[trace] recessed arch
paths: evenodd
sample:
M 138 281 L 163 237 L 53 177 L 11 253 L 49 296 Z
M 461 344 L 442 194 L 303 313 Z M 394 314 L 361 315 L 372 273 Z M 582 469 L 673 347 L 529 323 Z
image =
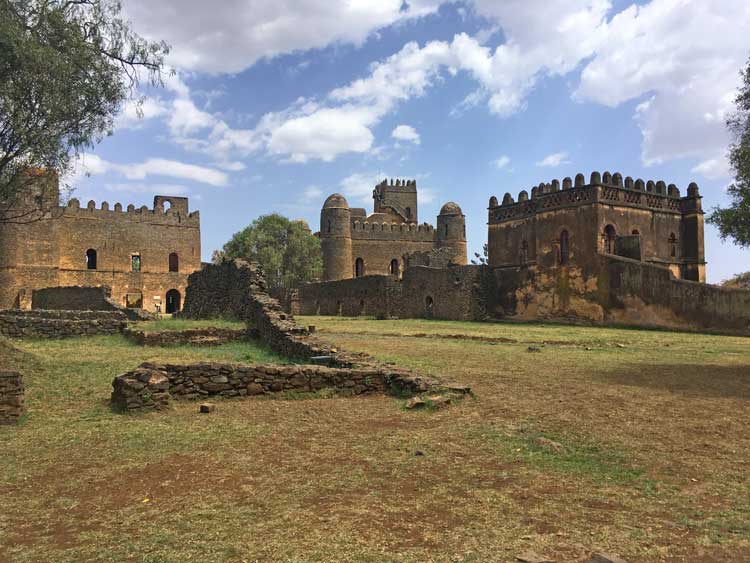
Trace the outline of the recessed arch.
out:
M 671 232 L 668 239 L 669 247 L 670 257 L 675 258 L 677 255 L 677 238 L 674 232 Z
M 361 277 L 365 275 L 365 263 L 363 258 L 359 257 L 355 260 L 355 277 Z
M 176 289 L 170 289 L 166 294 L 166 303 L 165 312 L 168 314 L 173 314 L 179 312 L 181 308 L 181 296 L 180 292 Z
M 391 260 L 389 268 L 390 274 L 395 276 L 399 276 L 400 274 L 400 267 L 399 260 L 395 258 Z
M 434 313 L 434 301 L 432 297 L 433 296 L 427 295 L 425 299 L 425 317 L 428 318 L 432 318 Z
M 564 265 L 568 264 L 569 260 L 570 249 L 569 242 L 569 234 L 567 230 L 563 230 L 560 234 L 560 250 L 559 261 L 560 265 Z
M 168 262 L 169 272 L 179 272 L 179 256 L 175 251 L 169 254 Z
M 615 254 L 616 228 L 611 224 L 606 225 L 604 230 L 605 246 L 605 251 L 609 254 Z

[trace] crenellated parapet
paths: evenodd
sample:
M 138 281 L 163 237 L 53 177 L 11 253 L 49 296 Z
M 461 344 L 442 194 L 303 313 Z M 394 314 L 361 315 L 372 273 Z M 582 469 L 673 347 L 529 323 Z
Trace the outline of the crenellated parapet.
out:
M 633 207 L 674 214 L 702 212 L 700 202 L 701 198 L 697 184 L 691 183 L 688 188 L 687 195 L 683 197 L 675 184 L 667 184 L 663 181 L 635 179 L 629 176 L 624 178 L 619 172 L 614 173 L 593 171 L 587 183 L 584 174 L 577 174 L 574 179 L 567 177 L 560 181 L 555 179 L 548 183 L 543 182 L 529 190 L 520 191 L 516 201 L 510 193 L 505 194 L 501 202 L 494 195 L 489 199 L 489 224 L 524 218 L 548 210 L 599 203 L 616 206 Z
M 353 220 L 351 224 L 351 238 L 355 240 L 380 240 L 399 241 L 432 242 L 435 238 L 435 227 L 429 224 L 403 223 Z
M 167 196 L 156 196 L 154 205 L 151 209 L 147 206 L 136 207 L 132 204 L 128 204 L 124 211 L 122 203 L 116 203 L 111 207 L 107 201 L 102 201 L 98 208 L 94 200 L 90 200 L 85 207 L 81 207 L 80 201 L 76 198 L 70 199 L 65 207 L 61 208 L 63 217 L 74 218 L 92 218 L 110 221 L 134 222 L 154 224 L 191 226 L 200 227 L 200 211 L 188 212 L 188 198 L 174 198 Z

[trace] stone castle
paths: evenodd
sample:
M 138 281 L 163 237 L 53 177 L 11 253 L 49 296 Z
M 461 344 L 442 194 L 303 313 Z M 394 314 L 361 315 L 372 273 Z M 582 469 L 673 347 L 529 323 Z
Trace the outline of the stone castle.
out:
M 33 292 L 43 288 L 77 286 L 111 288 L 111 299 L 125 307 L 170 313 L 179 311 L 184 297 L 188 275 L 201 268 L 200 212 L 189 212 L 187 197 L 155 196 L 153 208 L 129 206 L 125 210 L 119 202 L 112 208 L 104 201 L 98 209 L 92 200 L 82 209 L 77 199 L 72 199 L 64 206 L 60 205 L 59 181 L 54 174 L 39 173 L 37 188 L 44 198 L 43 216 L 24 222 L 0 223 L 0 308 L 28 309 L 32 306 Z
M 488 262 L 491 267 L 500 268 L 523 266 L 549 269 L 569 265 L 585 266 L 591 263 L 598 253 L 620 256 L 668 268 L 676 278 L 704 282 L 706 278 L 704 250 L 704 221 L 698 185 L 691 183 L 684 198 L 674 184 L 667 185 L 662 181 L 644 181 L 605 172 L 603 176 L 595 171 L 587 184 L 584 175 L 564 179 L 561 186 L 558 180 L 532 188 L 530 193 L 521 190 L 517 201 L 507 192 L 500 204 L 494 195 L 489 202 L 488 231 Z
M 386 180 L 376 186 L 373 192 L 374 212 L 368 216 L 365 208 L 350 208 L 345 198 L 339 194 L 333 194 L 326 199 L 321 211 L 320 230 L 323 258 L 323 282 L 362 277 L 366 275 L 393 275 L 399 278 L 408 265 L 410 255 L 443 249 L 454 264 L 467 264 L 465 218 L 459 206 L 451 202 L 444 204 L 437 218 L 437 228 L 427 223 L 418 224 L 417 180 Z
M 416 225 L 416 185 L 413 181 L 379 184 L 374 191 L 375 213 L 367 218 L 363 209 L 350 209 L 340 194 L 327 198 L 320 216 L 324 263 L 324 281 L 301 287 L 296 306 L 302 314 L 369 315 L 380 317 L 429 317 L 460 320 L 510 319 L 523 320 L 548 319 L 592 323 L 611 323 L 750 332 L 750 290 L 732 290 L 706 284 L 703 211 L 698 186 L 691 182 L 683 196 L 675 185 L 594 171 L 588 180 L 582 175 L 541 184 L 519 194 L 517 201 L 507 192 L 500 203 L 494 196 L 489 199 L 486 265 L 466 265 L 465 219 L 456 203 L 443 206 L 436 228 Z M 408 258 L 420 256 L 419 251 L 447 247 L 454 256 L 449 264 L 431 264 Z

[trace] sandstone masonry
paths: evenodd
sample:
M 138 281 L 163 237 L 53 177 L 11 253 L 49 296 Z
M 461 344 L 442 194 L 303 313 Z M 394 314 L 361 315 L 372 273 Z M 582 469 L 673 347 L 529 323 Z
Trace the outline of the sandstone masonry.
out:
M 12 338 L 63 338 L 75 336 L 86 336 L 119 333 L 125 328 L 127 320 L 124 314 L 118 311 L 72 311 L 20 310 L 0 310 L 0 335 Z

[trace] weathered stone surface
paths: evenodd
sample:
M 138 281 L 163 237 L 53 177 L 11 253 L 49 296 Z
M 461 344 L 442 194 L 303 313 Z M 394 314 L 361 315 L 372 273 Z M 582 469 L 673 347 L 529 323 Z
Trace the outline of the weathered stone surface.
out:
M 413 397 L 408 399 L 405 404 L 405 408 L 410 409 L 415 409 L 422 408 L 426 406 L 426 402 L 422 398 L 418 397 Z
M 189 345 L 200 346 L 218 346 L 228 342 L 244 340 L 251 338 L 247 329 L 236 329 L 209 327 L 174 331 L 170 330 L 164 331 L 147 332 L 133 327 L 128 327 L 123 330 L 123 334 L 138 345 L 149 346 Z
M 125 328 L 127 319 L 121 311 L 76 311 L 34 310 L 0 310 L 0 335 L 12 338 L 46 338 L 55 339 L 78 336 L 119 333 Z
M 431 405 L 435 408 L 441 409 L 449 406 L 451 402 L 451 398 L 447 396 L 441 395 L 436 395 L 434 396 L 430 396 L 428 399 Z
M 214 412 L 216 409 L 216 405 L 213 403 L 202 403 L 199 408 L 199 412 L 205 414 Z

